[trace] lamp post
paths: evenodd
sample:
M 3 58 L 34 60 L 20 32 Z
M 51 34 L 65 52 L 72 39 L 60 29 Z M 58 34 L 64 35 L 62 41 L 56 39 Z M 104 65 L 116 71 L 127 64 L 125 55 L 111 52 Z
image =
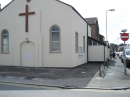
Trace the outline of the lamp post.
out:
M 107 50 L 106 56 L 107 56 L 106 60 L 107 62 L 107 66 L 108 68 L 108 49 L 107 36 L 107 11 L 115 11 L 115 9 L 110 9 L 106 11 L 106 38 Z
M 124 51 L 123 57 L 124 55 L 124 61 L 123 59 L 124 63 L 124 73 L 126 76 L 126 60 L 125 49 L 126 49 L 125 46 L 125 40 L 124 42 L 124 49 L 123 53 Z M 122 32 L 124 32 L 124 33 L 128 30 L 126 29 L 122 29 L 121 33 Z
M 118 39 L 119 39 L 121 38 L 117 38 L 117 52 L 118 50 Z

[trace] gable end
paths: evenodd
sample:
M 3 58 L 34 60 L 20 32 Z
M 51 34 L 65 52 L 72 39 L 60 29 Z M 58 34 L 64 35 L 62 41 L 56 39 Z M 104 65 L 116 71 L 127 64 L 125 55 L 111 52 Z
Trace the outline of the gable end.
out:
M 90 26 L 91 26 L 81 15 L 74 7 L 70 5 L 59 0 L 55 0 L 66 5 L 72 8 L 83 20 Z

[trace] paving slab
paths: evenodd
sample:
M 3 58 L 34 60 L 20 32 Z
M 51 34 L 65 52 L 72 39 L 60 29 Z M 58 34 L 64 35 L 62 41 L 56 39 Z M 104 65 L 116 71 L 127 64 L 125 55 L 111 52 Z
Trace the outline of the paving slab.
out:
M 89 84 L 88 83 L 88 87 L 97 87 L 104 88 L 108 89 L 107 88 L 111 89 L 120 88 L 130 88 L 130 75 L 129 70 L 130 72 L 129 68 L 127 68 L 127 72 L 128 72 L 126 76 L 124 73 L 124 66 L 121 62 L 119 58 L 115 59 L 109 60 L 109 64 L 108 68 L 105 68 L 105 77 L 103 78 L 98 79 L 95 77 L 93 77 L 93 78 Z

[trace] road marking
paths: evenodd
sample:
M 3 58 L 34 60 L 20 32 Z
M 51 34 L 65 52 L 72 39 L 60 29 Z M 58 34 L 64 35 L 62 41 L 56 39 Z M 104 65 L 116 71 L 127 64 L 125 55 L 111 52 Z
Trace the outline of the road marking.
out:
M 129 93 L 130 91 L 130 90 L 104 90 L 92 89 L 69 89 L 72 91 L 84 91 L 97 92 L 110 92 L 123 93 Z
M 32 85 L 28 85 L 20 84 L 10 83 L 0 82 L 0 84 L 11 85 L 18 86 L 27 87 L 38 88 L 51 89 L 57 90 L 62 89 L 57 87 L 52 87 L 42 86 Z
M 97 92 L 111 92 L 122 93 L 126 93 L 130 92 L 130 90 L 105 90 L 91 89 L 62 89 L 57 87 L 53 87 L 39 86 L 25 85 L 20 84 L 8 83 L 0 82 L 0 84 L 10 85 L 19 86 L 26 87 L 39 88 L 49 89 L 58 90 L 65 90 L 78 91 L 84 91 Z

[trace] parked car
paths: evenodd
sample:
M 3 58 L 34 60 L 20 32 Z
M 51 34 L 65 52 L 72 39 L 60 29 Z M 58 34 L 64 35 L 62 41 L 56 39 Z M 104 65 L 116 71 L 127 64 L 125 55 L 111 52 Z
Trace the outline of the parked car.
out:
M 121 61 L 123 62 L 125 59 L 126 56 L 126 67 L 130 68 L 130 49 L 125 49 L 127 50 L 123 51 L 123 53 Z

